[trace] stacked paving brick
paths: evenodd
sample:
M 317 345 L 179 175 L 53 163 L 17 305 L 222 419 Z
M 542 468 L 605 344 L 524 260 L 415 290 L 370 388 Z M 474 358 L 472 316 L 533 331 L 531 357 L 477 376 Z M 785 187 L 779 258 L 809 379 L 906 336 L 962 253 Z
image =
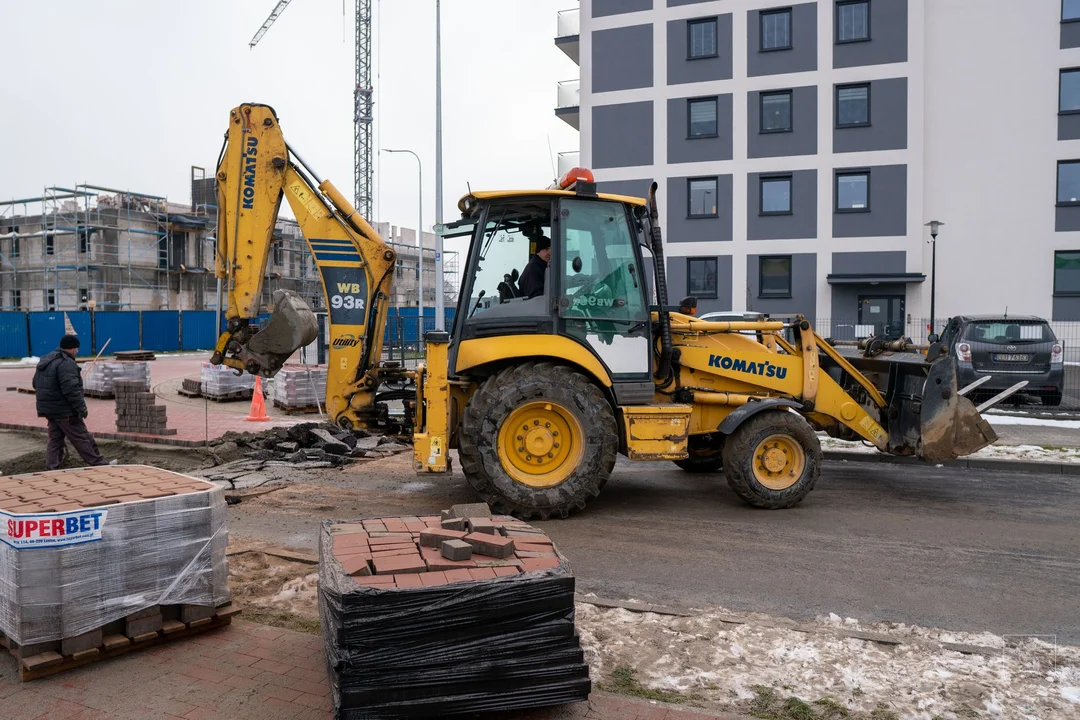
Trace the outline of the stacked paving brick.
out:
M 309 365 L 285 365 L 275 376 L 273 384 L 273 401 L 275 406 L 282 409 L 294 411 L 309 410 L 317 410 L 320 404 L 324 401 L 327 376 L 327 366 Z
M 20 658 L 24 673 L 110 651 L 115 652 L 214 621 L 215 617 L 231 614 L 226 558 L 226 505 L 222 491 L 209 482 L 146 466 L 103 466 L 0 477 L 0 642 Z
M 94 397 L 107 398 L 115 397 L 115 383 L 120 382 L 139 383 L 144 391 L 150 388 L 150 369 L 149 362 L 102 362 L 98 361 L 92 366 L 84 379 L 84 389 L 87 395 Z
M 140 382 L 121 381 L 114 384 L 117 421 L 116 425 L 119 432 L 126 432 L 159 435 L 168 435 L 177 434 L 177 429 L 167 429 L 167 408 L 163 405 L 156 405 L 156 394 L 147 391 Z
M 239 375 L 236 374 L 236 370 L 227 366 L 203 363 L 201 369 L 201 391 L 204 396 L 213 400 L 234 400 L 251 399 L 253 392 L 255 380 L 255 376 L 244 372 Z
M 592 686 L 574 626 L 574 576 L 548 536 L 527 524 L 505 516 L 491 517 L 485 506 L 455 506 L 445 517 L 408 517 L 324 523 L 320 541 L 319 605 L 333 692 L 336 719 L 345 720 L 374 718 L 445 717 L 558 705 L 587 699 Z

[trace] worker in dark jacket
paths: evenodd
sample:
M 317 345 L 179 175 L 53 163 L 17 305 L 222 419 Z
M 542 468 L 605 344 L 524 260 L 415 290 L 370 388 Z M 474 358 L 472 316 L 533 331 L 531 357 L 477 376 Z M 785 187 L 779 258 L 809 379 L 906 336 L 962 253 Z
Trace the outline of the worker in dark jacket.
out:
M 520 275 L 518 285 L 522 296 L 530 299 L 544 294 L 546 272 L 551 256 L 550 240 L 545 236 L 541 235 L 534 240 L 536 251 Z
M 62 464 L 65 454 L 65 439 L 69 440 L 84 461 L 90 465 L 110 465 L 102 456 L 84 421 L 88 415 L 80 369 L 74 358 L 81 343 L 76 335 L 66 335 L 61 339 L 59 348 L 41 358 L 37 366 L 33 381 L 38 416 L 48 419 L 48 442 L 45 455 L 47 470 L 55 470 Z

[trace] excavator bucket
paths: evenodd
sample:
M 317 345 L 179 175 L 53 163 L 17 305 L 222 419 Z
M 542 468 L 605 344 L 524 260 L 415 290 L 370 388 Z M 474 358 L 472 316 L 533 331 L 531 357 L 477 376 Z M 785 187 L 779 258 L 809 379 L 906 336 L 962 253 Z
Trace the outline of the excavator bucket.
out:
M 958 393 L 956 360 L 947 356 L 938 359 L 931 366 L 924 385 L 920 417 L 919 440 L 916 447 L 918 457 L 929 463 L 936 463 L 969 455 L 997 441 L 997 435 L 970 400 Z
M 316 316 L 304 301 L 297 294 L 287 291 L 279 290 L 274 293 L 273 299 L 274 309 L 268 322 L 248 342 L 237 356 L 245 362 L 254 361 L 260 368 L 259 374 L 268 377 L 273 376 L 296 350 L 314 341 L 318 335 L 318 324 Z

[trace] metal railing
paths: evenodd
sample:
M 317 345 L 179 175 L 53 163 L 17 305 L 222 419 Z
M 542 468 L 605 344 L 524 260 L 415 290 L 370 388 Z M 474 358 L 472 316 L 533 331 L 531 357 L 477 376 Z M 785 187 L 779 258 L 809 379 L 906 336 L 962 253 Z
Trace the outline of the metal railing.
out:
M 562 81 L 558 83 L 557 102 L 557 108 L 562 109 L 580 106 L 580 79 Z
M 557 30 L 556 38 L 562 38 L 576 36 L 580 34 L 580 12 L 579 8 L 558 11 Z

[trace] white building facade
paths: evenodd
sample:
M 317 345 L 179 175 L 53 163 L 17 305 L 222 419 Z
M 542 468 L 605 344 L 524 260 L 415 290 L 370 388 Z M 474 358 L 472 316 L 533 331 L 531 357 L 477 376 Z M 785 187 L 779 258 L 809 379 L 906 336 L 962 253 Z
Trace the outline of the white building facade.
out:
M 1028 313 L 1063 321 L 1080 319 L 1080 69 L 1080 4 L 1080 0 L 826 0 L 779 5 L 773 0 L 581 0 L 579 10 L 561 14 L 556 45 L 580 64 L 580 81 L 561 83 L 556 114 L 580 130 L 580 164 L 593 170 L 601 190 L 641 196 L 655 180 L 665 232 L 670 301 L 695 294 L 703 311 L 722 310 L 797 313 L 829 323 L 836 338 L 872 324 L 922 333 L 931 312 L 932 244 L 927 222 L 941 221 L 936 262 L 936 326 L 954 314 Z

